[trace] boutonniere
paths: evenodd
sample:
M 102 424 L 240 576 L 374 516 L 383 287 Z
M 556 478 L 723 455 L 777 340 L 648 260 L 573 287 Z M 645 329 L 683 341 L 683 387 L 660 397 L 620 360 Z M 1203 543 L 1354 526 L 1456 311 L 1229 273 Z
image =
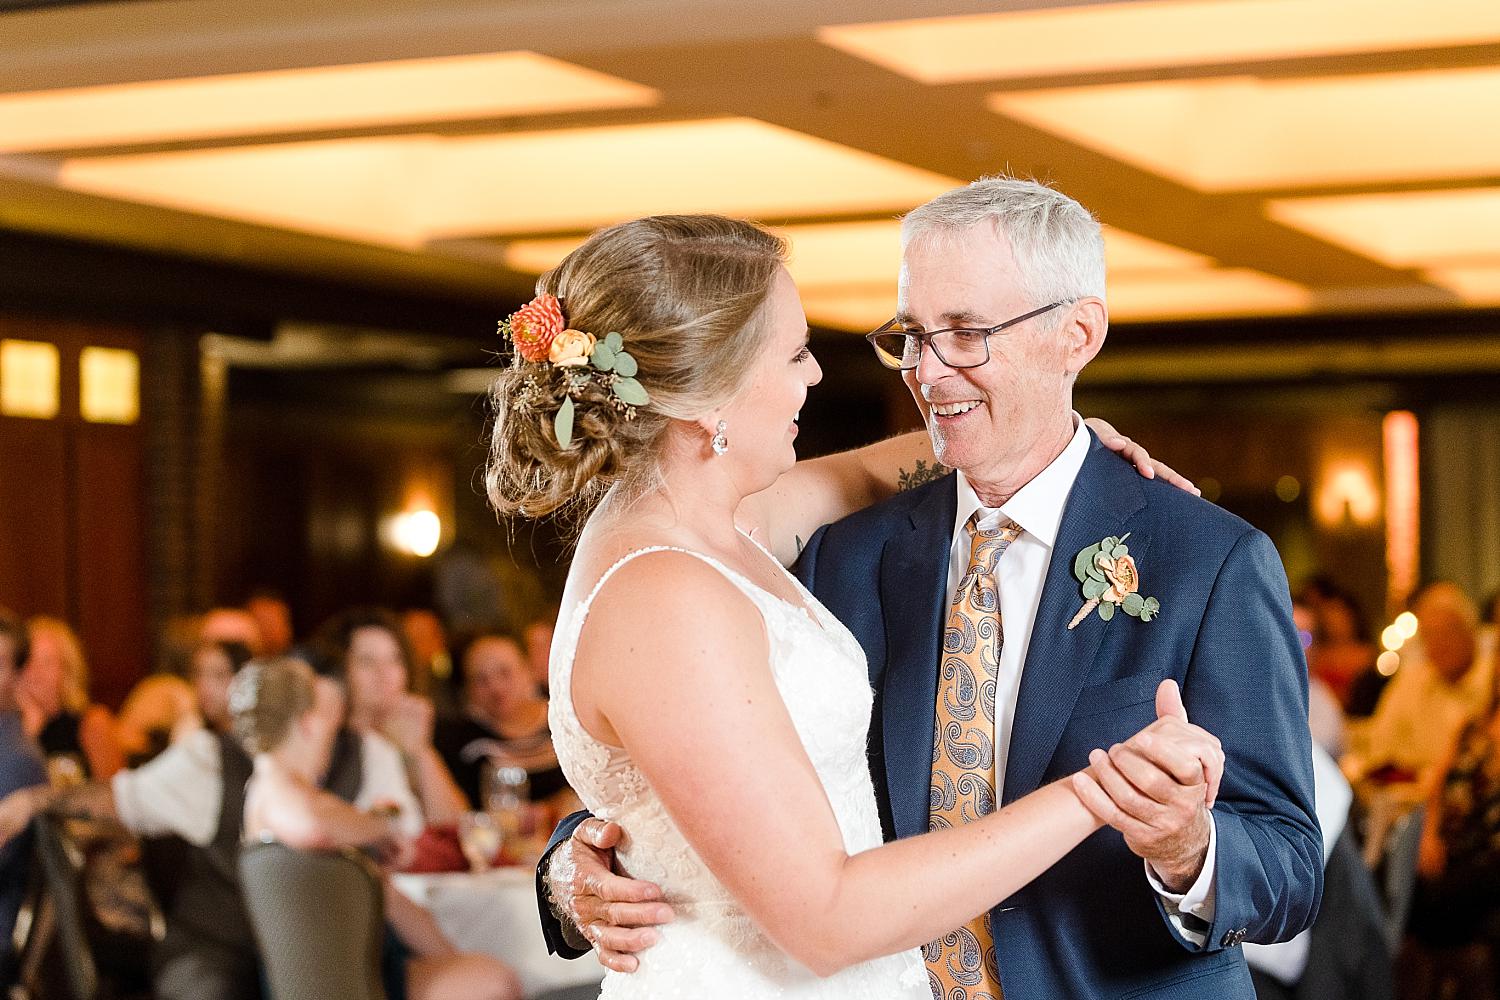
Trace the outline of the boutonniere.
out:
M 1125 544 L 1128 534 L 1118 538 L 1109 537 L 1080 551 L 1074 560 L 1074 574 L 1081 584 L 1085 603 L 1067 626 L 1071 631 L 1096 609 L 1102 621 L 1110 621 L 1118 609 L 1147 623 L 1160 613 L 1160 603 L 1153 597 L 1143 598 L 1139 592 L 1139 571 Z

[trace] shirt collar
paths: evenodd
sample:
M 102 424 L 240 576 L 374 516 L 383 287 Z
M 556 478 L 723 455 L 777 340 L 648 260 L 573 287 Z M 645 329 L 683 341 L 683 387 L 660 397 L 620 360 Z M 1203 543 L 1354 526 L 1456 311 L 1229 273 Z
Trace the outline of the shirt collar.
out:
M 1055 542 L 1065 504 L 1086 457 L 1090 446 L 1089 433 L 1080 416 L 1076 412 L 1072 414 L 1075 430 L 1072 438 L 1059 455 L 998 509 L 1003 516 L 1016 522 L 1024 531 L 1050 548 Z M 978 510 L 989 512 L 994 508 L 985 508 L 963 472 L 959 471 L 956 476 L 957 486 L 957 508 L 954 529 L 955 538 L 969 519 Z

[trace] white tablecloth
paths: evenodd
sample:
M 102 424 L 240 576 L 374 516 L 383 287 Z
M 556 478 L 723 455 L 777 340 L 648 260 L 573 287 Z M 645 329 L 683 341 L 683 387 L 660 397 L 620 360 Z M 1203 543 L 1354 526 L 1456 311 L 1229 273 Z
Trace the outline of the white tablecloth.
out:
M 565 986 L 599 983 L 604 971 L 592 955 L 570 961 L 548 954 L 538 920 L 533 869 L 504 867 L 490 872 L 392 876 L 397 889 L 432 912 L 437 922 L 459 950 L 489 954 L 509 964 L 519 972 L 528 996 Z

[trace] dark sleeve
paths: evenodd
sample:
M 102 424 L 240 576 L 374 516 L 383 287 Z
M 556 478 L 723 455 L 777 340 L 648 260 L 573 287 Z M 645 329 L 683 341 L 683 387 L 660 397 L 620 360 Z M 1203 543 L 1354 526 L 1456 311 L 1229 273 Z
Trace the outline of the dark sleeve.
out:
M 552 855 L 559 845 L 568 839 L 579 824 L 592 816 L 588 811 L 580 811 L 569 815 L 558 824 L 536 869 L 535 881 L 540 921 L 549 953 L 570 959 L 580 957 L 589 953 L 590 949 L 575 947 L 565 936 L 561 922 L 554 915 L 548 901 L 545 874 Z
M 1306 665 L 1292 619 L 1286 575 L 1274 546 L 1264 534 L 1254 530 L 1238 538 L 1215 579 L 1182 689 L 1189 720 L 1219 737 L 1227 759 L 1220 795 L 1213 812 L 1216 829 L 1214 916 L 1203 951 L 1219 950 L 1243 940 L 1266 944 L 1288 940 L 1312 924 L 1319 906 L 1323 876 L 1322 841 L 1314 808 Z M 1179 936 L 1185 947 L 1200 950 Z

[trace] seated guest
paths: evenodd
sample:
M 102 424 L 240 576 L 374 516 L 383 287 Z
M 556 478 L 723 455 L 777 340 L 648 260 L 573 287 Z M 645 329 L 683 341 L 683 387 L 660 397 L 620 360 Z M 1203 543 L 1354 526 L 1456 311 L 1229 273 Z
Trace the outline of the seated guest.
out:
M 531 800 L 541 802 L 563 796 L 558 806 L 569 806 L 573 799 L 553 750 L 547 716 L 548 704 L 538 691 L 520 643 L 512 636 L 492 631 L 478 636 L 468 644 L 461 658 L 463 685 L 463 716 L 444 720 L 437 728 L 435 743 L 475 808 L 483 809 L 483 764 L 489 760 L 524 767 L 528 773 Z
M 207 728 L 226 733 L 230 727 L 227 700 L 228 687 L 235 673 L 251 657 L 248 648 L 237 642 L 200 642 L 189 656 L 188 679 L 184 680 L 173 675 L 160 674 L 144 679 L 132 691 L 122 709 L 118 728 L 121 744 L 134 766 L 140 766 L 156 756 L 169 744 L 196 730 Z
M 28 826 L 34 814 L 45 809 L 59 814 L 114 818 L 142 838 L 179 838 L 183 843 L 146 841 L 148 869 L 153 868 L 153 849 L 178 856 L 169 891 L 162 893 L 166 932 L 152 959 L 156 1000 L 260 1000 L 259 958 L 240 892 L 237 863 L 245 785 L 252 772 L 251 759 L 232 735 L 204 728 L 192 731 L 143 767 L 118 772 L 110 783 L 92 783 L 59 792 L 43 787 L 16 791 L 0 801 L 0 846 Z M 381 737 L 339 730 L 322 784 L 328 791 L 366 811 L 378 807 L 394 810 L 393 826 L 410 838 L 422 830 L 423 820 L 394 748 Z
M 27 634 L 20 620 L 7 609 L 0 607 L 0 800 L 20 789 L 45 785 L 46 774 L 39 751 L 25 735 L 15 700 L 15 691 L 19 663 L 27 659 Z M 0 848 L 0 995 L 7 995 L 15 974 L 12 948 L 12 934 L 26 888 L 31 859 L 29 835 L 24 832 Z
M 1309 664 L 1309 716 L 1313 741 L 1337 761 L 1347 750 L 1347 733 L 1343 709 L 1337 697 L 1325 681 L 1312 672 Z M 1315 608 L 1300 596 L 1293 603 L 1293 617 L 1305 656 L 1312 642 L 1317 626 L 1317 614 Z
M 17 696 L 27 735 L 36 742 L 47 759 L 60 758 L 79 768 L 82 777 L 106 780 L 123 766 L 124 759 L 115 737 L 113 716 L 106 707 L 90 703 L 88 691 L 88 671 L 82 648 L 72 629 L 59 619 L 37 616 L 28 623 L 30 654 L 22 667 L 17 688 Z
M 273 839 L 297 850 L 320 850 L 344 847 L 371 848 L 390 858 L 410 849 L 402 832 L 384 816 L 359 810 L 316 786 L 316 776 L 325 768 L 344 708 L 338 686 L 328 679 L 316 679 L 304 662 L 286 658 L 255 661 L 236 679 L 231 696 L 235 729 L 248 751 L 254 752 L 254 772 L 245 793 L 245 840 Z M 384 971 L 387 997 L 417 1000 L 517 1000 L 521 995 L 519 979 L 511 969 L 489 956 L 458 953 L 426 910 L 387 883 L 384 894 L 389 941 Z
M 436 825 L 455 823 L 467 809 L 467 802 L 432 743 L 435 713 L 431 700 L 410 693 L 411 659 L 401 627 L 393 614 L 380 608 L 355 608 L 336 616 L 321 628 L 317 642 L 319 669 L 343 683 L 348 705 L 348 728 L 368 737 L 376 737 L 400 750 L 394 765 L 400 767 L 404 756 L 409 778 L 427 821 Z
M 1372 639 L 1365 618 L 1352 596 L 1329 580 L 1320 576 L 1299 590 L 1298 601 L 1313 611 L 1312 640 L 1307 652 L 1311 675 L 1326 684 L 1345 711 L 1356 717 L 1368 717 L 1386 679 L 1375 667 L 1378 650 Z
M 1385 768 L 1393 780 L 1428 779 L 1452 747 L 1465 724 L 1483 715 L 1490 701 L 1493 670 L 1492 657 L 1480 657 L 1476 645 L 1477 609 L 1462 591 L 1451 582 L 1432 583 L 1419 594 L 1412 607 L 1419 621 L 1418 645 L 1404 661 L 1382 696 L 1370 724 L 1367 763 L 1373 772 Z
M 1412 996 L 1453 996 L 1442 990 L 1441 979 L 1449 972 L 1463 997 L 1495 997 L 1494 948 L 1500 938 L 1500 713 L 1492 709 L 1485 718 L 1468 723 L 1436 776 L 1428 802 L 1419 855 L 1419 883 L 1408 928 L 1418 946 L 1403 958 L 1403 977 Z M 1460 968 L 1444 970 L 1441 954 L 1459 962 Z

